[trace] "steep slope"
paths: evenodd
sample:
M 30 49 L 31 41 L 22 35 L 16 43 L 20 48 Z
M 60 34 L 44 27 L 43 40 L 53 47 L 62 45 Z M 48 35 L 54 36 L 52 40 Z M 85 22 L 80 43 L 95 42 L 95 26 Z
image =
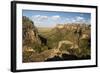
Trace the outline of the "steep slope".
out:
M 30 50 L 29 51 L 33 49 L 34 50 L 35 50 L 38 44 L 38 46 L 41 45 L 41 42 L 38 36 L 38 31 L 36 27 L 34 26 L 34 22 L 29 19 L 28 17 L 24 16 L 23 17 L 23 22 L 22 20 L 23 24 L 22 25 L 23 29 L 22 27 L 23 32 L 22 30 L 23 38 L 23 51 L 27 51 Z M 28 48 L 29 48 L 30 49 L 28 49 Z

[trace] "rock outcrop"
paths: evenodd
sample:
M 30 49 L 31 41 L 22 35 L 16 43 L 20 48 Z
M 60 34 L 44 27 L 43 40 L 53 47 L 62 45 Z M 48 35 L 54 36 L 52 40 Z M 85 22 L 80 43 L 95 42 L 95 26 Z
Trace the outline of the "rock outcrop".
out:
M 38 36 L 38 31 L 36 27 L 34 25 L 33 21 L 32 21 L 28 18 L 24 16 L 23 17 L 23 29 L 22 27 L 23 33 L 22 31 L 23 37 L 23 49 L 24 51 L 27 47 L 27 51 L 29 47 L 29 50 L 35 49 L 33 48 L 36 47 L 37 44 L 38 46 L 41 45 L 41 42 Z

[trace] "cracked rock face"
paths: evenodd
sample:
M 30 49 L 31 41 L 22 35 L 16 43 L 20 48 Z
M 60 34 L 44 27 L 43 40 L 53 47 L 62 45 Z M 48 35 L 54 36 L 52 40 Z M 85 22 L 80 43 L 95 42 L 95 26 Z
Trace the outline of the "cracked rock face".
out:
M 29 47 L 34 48 L 32 46 L 34 43 L 40 45 L 41 43 L 38 36 L 38 32 L 35 26 L 34 27 L 34 23 L 28 18 L 24 16 L 23 17 L 23 26 L 22 30 L 24 31 L 22 31 L 23 37 L 23 47 L 26 46 L 27 46 L 28 49 Z M 25 49 L 24 47 L 23 49 Z

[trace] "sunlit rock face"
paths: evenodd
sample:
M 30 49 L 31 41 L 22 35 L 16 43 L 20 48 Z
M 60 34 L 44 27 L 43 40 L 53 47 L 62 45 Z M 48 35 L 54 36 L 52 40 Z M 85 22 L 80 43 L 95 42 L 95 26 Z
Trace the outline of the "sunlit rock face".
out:
M 37 28 L 35 27 L 33 21 L 32 21 L 28 18 L 24 16 L 23 15 L 23 19 L 22 23 L 23 21 L 22 28 L 23 32 L 22 30 L 23 38 L 22 37 L 23 41 L 23 48 L 24 50 L 27 45 L 27 49 L 28 51 L 28 47 L 30 51 L 31 50 L 33 49 L 33 47 L 34 44 L 40 45 L 41 43 L 41 41 L 39 40 Z M 24 46 L 25 46 L 25 47 L 24 48 Z M 31 46 L 31 49 L 30 48 Z

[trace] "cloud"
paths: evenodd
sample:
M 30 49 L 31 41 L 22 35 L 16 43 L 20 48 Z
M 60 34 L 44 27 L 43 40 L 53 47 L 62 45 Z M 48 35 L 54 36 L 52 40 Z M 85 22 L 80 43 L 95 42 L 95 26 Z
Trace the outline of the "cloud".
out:
M 66 22 L 67 21 L 71 20 L 69 18 L 65 18 Z
M 83 23 L 87 21 L 83 18 L 85 17 L 81 17 L 79 16 L 77 17 L 76 18 L 76 22 L 83 22 Z
M 75 18 L 77 19 L 75 20 L 79 21 L 83 21 L 84 19 L 84 18 L 79 16 Z
M 84 23 L 85 22 L 86 24 L 86 21 L 84 17 L 80 16 L 76 16 L 76 17 L 71 18 L 73 17 L 69 18 L 64 19 L 66 20 L 66 23 L 81 23 L 79 22 Z
M 76 22 L 76 19 L 74 18 L 70 20 L 73 22 Z
M 87 21 L 83 18 L 85 17 L 77 16 L 77 17 L 71 18 L 70 17 L 71 22 L 83 22 L 83 23 Z
M 40 25 L 44 26 L 48 26 L 50 25 L 49 24 L 53 26 L 54 26 L 54 25 L 59 23 L 61 18 L 59 15 L 53 15 L 51 16 L 47 15 L 49 16 L 43 15 L 34 15 L 33 14 L 32 19 L 37 26 L 42 26 Z M 47 24 L 48 24 L 48 25 L 47 25 Z
M 58 15 L 51 16 L 39 15 L 34 15 L 33 17 L 32 15 L 32 20 L 35 21 L 48 21 L 46 20 L 56 21 L 60 19 L 60 16 Z
M 58 15 L 54 15 L 56 16 L 51 16 L 51 19 L 55 21 L 59 20 L 60 18 L 60 16 Z
M 33 16 L 32 17 L 33 21 L 43 21 L 48 19 L 48 16 L 39 15 L 35 15 Z

